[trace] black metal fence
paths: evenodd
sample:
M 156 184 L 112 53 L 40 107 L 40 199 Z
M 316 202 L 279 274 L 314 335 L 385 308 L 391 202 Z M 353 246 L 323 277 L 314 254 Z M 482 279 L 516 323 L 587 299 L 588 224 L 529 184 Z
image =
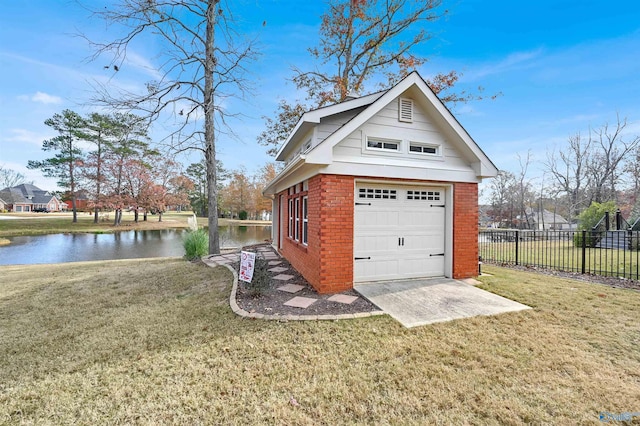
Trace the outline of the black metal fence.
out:
M 562 271 L 618 277 L 636 280 L 640 280 L 640 231 L 541 231 L 519 230 L 484 230 L 479 232 L 479 254 L 483 262 L 501 265 L 518 265 L 551 269 Z

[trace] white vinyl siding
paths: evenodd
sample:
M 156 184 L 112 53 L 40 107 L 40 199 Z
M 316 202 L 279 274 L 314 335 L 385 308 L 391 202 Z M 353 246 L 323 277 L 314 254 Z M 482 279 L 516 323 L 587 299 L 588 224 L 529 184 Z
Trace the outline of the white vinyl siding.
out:
M 321 121 L 317 128 L 316 139 L 313 144 L 314 146 L 320 143 L 363 110 L 365 108 L 359 108 L 321 119 Z
M 356 162 L 369 156 L 368 164 L 376 163 L 387 166 L 392 165 L 426 168 L 433 167 L 429 162 L 433 161 L 444 162 L 436 167 L 447 169 L 469 169 L 470 165 L 462 158 L 457 148 L 447 141 L 436 124 L 424 113 L 417 103 L 413 102 L 413 123 L 407 123 L 398 121 L 398 100 L 390 103 L 358 129 L 336 145 L 333 149 L 333 157 L 334 161 Z M 378 149 L 368 147 L 368 141 L 377 139 L 388 140 L 398 140 L 402 137 L 399 151 Z M 427 147 L 426 152 L 418 153 L 409 149 L 411 145 L 419 145 Z M 429 153 L 431 146 L 436 148 L 437 154 Z M 393 164 L 387 160 L 393 156 Z M 374 159 L 379 156 L 379 160 Z

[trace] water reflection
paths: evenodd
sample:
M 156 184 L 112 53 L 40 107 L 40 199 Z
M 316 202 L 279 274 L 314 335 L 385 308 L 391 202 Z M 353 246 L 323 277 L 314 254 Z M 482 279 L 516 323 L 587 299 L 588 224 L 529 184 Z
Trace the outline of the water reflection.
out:
M 8 246 L 0 246 L 0 265 L 19 264 L 56 263 L 78 261 L 122 259 L 173 256 L 183 256 L 182 236 L 185 231 L 169 229 L 152 231 L 126 231 L 108 234 L 58 234 L 34 236 L 6 237 L 12 242 Z M 222 247 L 239 247 L 263 242 L 270 238 L 271 226 L 219 226 L 220 243 Z

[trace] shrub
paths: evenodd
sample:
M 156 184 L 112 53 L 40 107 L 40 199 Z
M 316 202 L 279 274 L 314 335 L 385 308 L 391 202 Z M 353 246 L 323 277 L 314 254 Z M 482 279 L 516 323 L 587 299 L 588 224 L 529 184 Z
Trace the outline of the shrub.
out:
M 600 241 L 600 237 L 599 233 L 595 233 L 590 230 L 586 232 L 585 242 L 586 240 L 585 247 L 596 247 L 597 243 Z M 580 248 L 578 247 L 582 247 L 582 231 L 576 231 L 573 236 L 574 246 Z
M 193 260 L 198 259 L 208 253 L 208 248 L 209 240 L 208 231 L 205 229 L 198 229 L 194 231 L 193 230 L 187 231 L 185 236 L 183 239 L 183 244 L 186 253 L 185 258 L 189 260 Z
M 586 236 L 586 247 L 595 247 L 600 239 L 599 233 L 592 233 L 593 228 L 605 214 L 607 212 L 616 212 L 616 207 L 614 201 L 609 202 L 601 203 L 594 202 L 579 215 L 579 221 L 578 232 L 575 233 L 574 238 L 574 247 L 582 247 L 582 235 L 581 230 L 587 231 Z
M 263 295 L 269 287 L 270 281 L 270 275 L 268 271 L 268 262 L 263 259 L 258 259 L 256 258 L 255 262 L 254 271 L 251 283 L 245 283 L 250 295 L 256 297 Z
M 246 220 L 248 218 L 248 214 L 247 211 L 243 210 L 241 210 L 238 214 L 239 219 L 242 220 Z

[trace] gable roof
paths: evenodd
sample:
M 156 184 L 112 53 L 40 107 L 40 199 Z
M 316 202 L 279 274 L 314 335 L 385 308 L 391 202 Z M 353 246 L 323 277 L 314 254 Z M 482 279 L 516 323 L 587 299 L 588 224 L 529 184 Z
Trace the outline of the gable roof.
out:
M 6 188 L 0 191 L 0 197 L 4 200 L 6 204 L 32 204 L 32 201 L 28 200 L 18 188 L 13 187 L 11 188 Z
M 568 224 L 569 222 L 562 216 L 560 214 L 554 213 L 545 209 L 541 212 L 530 207 L 526 207 L 525 211 L 535 223 L 561 224 Z
M 0 198 L 2 198 L 6 204 L 48 204 L 55 196 L 48 191 L 43 190 L 36 186 L 31 184 L 21 184 L 16 186 L 4 189 L 0 191 Z
M 425 81 L 415 70 L 390 89 L 307 112 L 301 118 L 282 146 L 275 160 L 283 161 L 299 143 L 302 136 L 319 124 L 321 119 L 347 111 L 359 108 L 364 108 L 322 141 L 288 165 L 284 169 L 265 189 L 264 193 L 272 193 L 275 186 L 283 178 L 290 175 L 299 167 L 304 164 L 327 165 L 331 164 L 333 160 L 333 147 L 346 138 L 389 104 L 408 90 L 415 87 L 421 96 L 421 101 L 429 107 L 429 112 L 442 127 L 450 130 L 458 141 L 459 148 L 465 151 L 471 160 L 471 165 L 478 178 L 493 177 L 497 175 L 498 169 L 448 109 L 429 87 Z
M 282 145 L 276 156 L 276 161 L 284 161 L 287 153 L 287 149 L 291 147 L 293 141 L 295 143 L 299 137 L 301 137 L 314 127 L 315 125 L 320 123 L 321 119 L 344 112 L 370 105 L 375 101 L 385 94 L 389 90 L 386 90 L 354 99 L 349 99 L 339 103 L 318 108 L 304 113 L 292 131 Z

